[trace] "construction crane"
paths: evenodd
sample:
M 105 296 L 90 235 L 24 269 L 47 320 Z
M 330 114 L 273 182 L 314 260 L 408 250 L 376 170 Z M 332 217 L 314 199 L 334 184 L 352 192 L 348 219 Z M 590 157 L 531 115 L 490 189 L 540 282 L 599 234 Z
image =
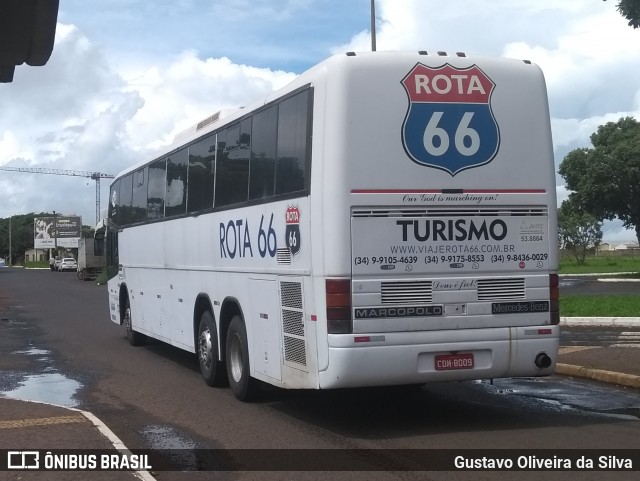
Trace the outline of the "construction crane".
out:
M 44 168 L 20 168 L 16 167 L 0 166 L 0 170 L 18 172 L 33 173 L 57 175 L 77 176 L 82 177 L 89 178 L 96 181 L 96 225 L 100 220 L 100 179 L 111 179 L 115 177 L 114 175 L 96 172 L 69 170 Z

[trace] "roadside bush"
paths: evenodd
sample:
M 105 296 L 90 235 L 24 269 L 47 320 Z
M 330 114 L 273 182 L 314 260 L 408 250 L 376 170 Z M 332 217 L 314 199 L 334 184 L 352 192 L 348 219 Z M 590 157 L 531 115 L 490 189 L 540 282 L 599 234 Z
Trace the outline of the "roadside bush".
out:
M 24 264 L 24 268 L 31 269 L 41 269 L 39 268 L 49 269 L 49 265 L 48 261 L 37 261 L 33 262 L 25 262 Z
M 96 284 L 99 285 L 106 285 L 108 280 L 108 276 L 106 270 L 104 270 L 98 274 L 96 278 Z

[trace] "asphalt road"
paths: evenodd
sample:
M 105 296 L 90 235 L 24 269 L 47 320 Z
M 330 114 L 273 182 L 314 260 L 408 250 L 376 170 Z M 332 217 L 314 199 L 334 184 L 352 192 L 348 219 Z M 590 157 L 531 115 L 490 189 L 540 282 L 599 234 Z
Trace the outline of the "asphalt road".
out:
M 15 396 L 16 391 L 50 398 L 44 401 L 68 403 L 95 413 L 129 448 L 184 449 L 185 456 L 174 461 L 184 470 L 197 469 L 198 459 L 188 454 L 192 448 L 257 449 L 384 449 L 367 461 L 377 471 L 328 473 L 318 471 L 289 474 L 280 472 L 161 472 L 158 480 L 243 479 L 351 479 L 357 480 L 422 479 L 472 480 L 481 479 L 534 480 L 541 473 L 527 472 L 502 473 L 476 472 L 430 473 L 384 470 L 399 460 L 389 449 L 475 449 L 485 453 L 487 449 L 552 449 L 561 454 L 563 449 L 640 449 L 640 393 L 598 384 L 569 380 L 561 377 L 483 382 L 438 383 L 419 388 L 395 388 L 318 392 L 300 392 L 266 388 L 260 401 L 252 404 L 239 403 L 228 389 L 209 388 L 202 381 L 195 356 L 155 341 L 137 348 L 129 346 L 123 329 L 108 320 L 106 287 L 78 280 L 74 274 L 8 269 L 0 270 L 0 395 Z M 589 472 L 583 479 L 636 479 L 637 472 Z M 545 479 L 575 479 L 576 473 L 545 473 Z M 326 470 L 332 470 L 329 456 Z
M 596 275 L 590 276 L 575 276 L 568 275 L 560 277 L 560 294 L 583 295 L 603 295 L 607 294 L 626 295 L 640 295 L 640 282 L 637 280 L 629 280 L 617 279 L 613 276 L 600 276 Z

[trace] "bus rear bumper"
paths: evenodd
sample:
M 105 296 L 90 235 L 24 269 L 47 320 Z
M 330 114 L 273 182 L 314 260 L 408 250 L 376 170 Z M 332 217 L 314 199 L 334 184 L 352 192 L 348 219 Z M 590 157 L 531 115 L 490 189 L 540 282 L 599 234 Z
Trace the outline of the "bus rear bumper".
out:
M 554 372 L 559 346 L 559 326 L 546 326 L 391 333 L 329 335 L 329 360 L 327 369 L 319 373 L 319 385 L 320 389 L 411 384 L 417 384 L 436 381 L 487 379 L 507 377 L 547 376 Z

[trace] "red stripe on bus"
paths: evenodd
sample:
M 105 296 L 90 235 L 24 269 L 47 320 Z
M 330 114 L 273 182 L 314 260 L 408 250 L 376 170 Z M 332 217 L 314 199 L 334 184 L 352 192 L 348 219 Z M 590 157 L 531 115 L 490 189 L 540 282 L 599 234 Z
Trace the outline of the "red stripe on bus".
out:
M 351 194 L 428 194 L 430 193 L 439 194 L 446 193 L 441 190 L 433 189 L 403 190 L 405 189 L 352 189 Z M 465 189 L 460 192 L 456 192 L 455 194 L 491 194 L 500 193 L 515 194 L 546 193 L 546 189 L 498 189 L 494 190 L 490 189 Z

